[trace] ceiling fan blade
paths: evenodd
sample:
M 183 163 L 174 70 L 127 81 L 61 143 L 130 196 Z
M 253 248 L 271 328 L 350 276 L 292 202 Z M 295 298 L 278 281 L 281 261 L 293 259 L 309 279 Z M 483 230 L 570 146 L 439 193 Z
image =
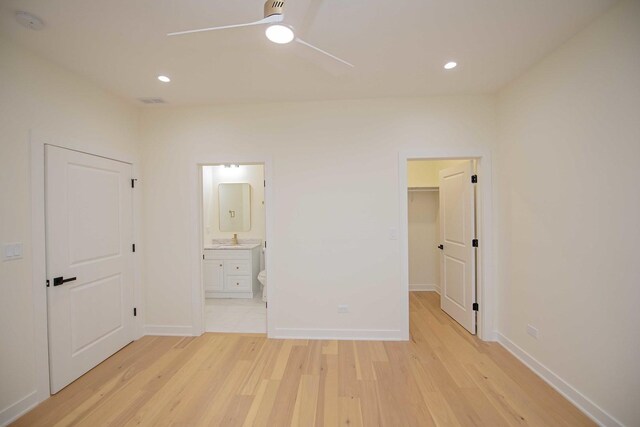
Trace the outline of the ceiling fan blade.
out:
M 272 15 L 258 21 L 240 24 L 229 25 L 225 26 L 213 27 L 199 29 L 168 33 L 167 36 L 185 35 L 195 33 L 212 31 L 228 29 L 260 25 L 273 23 L 282 22 L 284 16 L 280 15 Z
M 299 38 L 296 38 L 295 41 L 316 51 L 329 57 L 338 62 L 350 67 L 354 68 L 355 66 L 352 64 L 334 55 L 330 54 L 330 53 L 310 44 Z

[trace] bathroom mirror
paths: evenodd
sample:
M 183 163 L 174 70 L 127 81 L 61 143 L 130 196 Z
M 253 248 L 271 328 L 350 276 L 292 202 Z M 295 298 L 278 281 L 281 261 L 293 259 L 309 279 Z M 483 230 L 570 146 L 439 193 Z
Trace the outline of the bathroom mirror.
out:
M 247 183 L 223 183 L 218 185 L 219 223 L 219 227 L 220 231 L 229 232 L 240 232 L 249 231 L 251 227 L 251 186 Z

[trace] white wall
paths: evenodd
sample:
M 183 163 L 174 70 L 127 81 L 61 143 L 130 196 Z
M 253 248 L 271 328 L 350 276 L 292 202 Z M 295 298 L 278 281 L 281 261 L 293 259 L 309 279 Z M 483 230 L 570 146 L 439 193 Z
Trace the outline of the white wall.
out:
M 439 241 L 439 196 L 438 191 L 409 191 L 408 198 L 408 231 L 409 253 L 409 284 L 410 290 L 440 290 L 440 256 L 438 247 Z
M 278 335 L 293 335 L 300 327 L 303 333 L 347 336 L 398 337 L 402 321 L 400 308 L 402 303 L 399 240 L 389 240 L 390 228 L 399 228 L 399 187 L 398 150 L 452 147 L 489 149 L 495 140 L 494 100 L 488 96 L 398 99 L 150 109 L 142 113 L 141 129 L 144 142 L 143 162 L 144 186 L 163 190 L 145 193 L 146 229 L 147 325 L 192 326 L 191 314 L 193 269 L 192 233 L 195 204 L 187 189 L 197 186 L 194 171 L 198 162 L 233 161 L 238 158 L 271 157 L 273 201 L 273 241 L 268 241 L 269 257 L 273 263 L 269 278 L 277 293 L 270 305 Z M 337 314 L 337 305 L 349 304 L 350 314 Z
M 500 93 L 499 106 L 500 144 L 494 164 L 498 195 L 497 212 L 500 283 L 499 294 L 499 332 L 602 409 L 628 426 L 637 426 L 640 420 L 640 267 L 638 247 L 640 240 L 640 25 L 640 1 L 626 1 L 621 3 Z M 540 329 L 537 341 L 524 333 L 527 323 Z
M 408 187 L 439 187 L 439 171 L 446 168 L 450 167 L 465 161 L 466 160 L 409 160 L 407 166 L 407 173 Z
M 251 207 L 250 230 L 243 232 L 237 232 L 239 239 L 259 239 L 264 241 L 265 237 L 264 181 L 264 165 L 242 165 L 237 168 L 226 168 L 221 165 L 203 167 L 203 196 L 204 218 L 204 245 L 211 243 L 213 239 L 230 239 L 234 233 L 220 231 L 219 222 L 218 187 L 222 183 L 248 183 L 251 187 Z
M 35 402 L 36 376 L 36 353 L 34 341 L 34 318 L 31 273 L 30 171 L 29 154 L 30 130 L 45 132 L 62 140 L 73 140 L 76 145 L 111 153 L 125 153 L 130 157 L 136 157 L 137 114 L 134 108 L 86 83 L 74 75 L 35 57 L 5 39 L 0 38 L 0 157 L 0 243 L 20 242 L 24 243 L 24 258 L 18 261 L 0 262 L 0 344 L 0 424 Z

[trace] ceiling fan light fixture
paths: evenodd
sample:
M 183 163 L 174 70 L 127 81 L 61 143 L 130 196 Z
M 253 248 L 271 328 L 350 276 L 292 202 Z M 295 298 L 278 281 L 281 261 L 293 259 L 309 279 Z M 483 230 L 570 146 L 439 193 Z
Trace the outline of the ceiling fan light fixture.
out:
M 271 41 L 278 44 L 285 44 L 289 43 L 293 40 L 295 36 L 293 31 L 290 27 L 283 25 L 276 24 L 268 27 L 265 32 L 266 37 Z

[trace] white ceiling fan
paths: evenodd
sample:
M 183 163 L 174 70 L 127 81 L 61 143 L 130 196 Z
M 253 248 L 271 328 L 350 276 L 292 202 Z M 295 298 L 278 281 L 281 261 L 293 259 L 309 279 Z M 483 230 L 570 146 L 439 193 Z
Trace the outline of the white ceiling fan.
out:
M 328 52 L 310 44 L 295 35 L 295 31 L 293 27 L 282 23 L 284 20 L 284 8 L 285 0 L 267 0 L 264 5 L 264 18 L 260 20 L 252 22 L 222 26 L 190 30 L 168 33 L 167 36 L 173 36 L 190 34 L 202 32 L 221 30 L 260 25 L 270 24 L 265 31 L 266 37 L 271 41 L 278 44 L 286 44 L 293 41 L 310 48 L 336 61 L 349 67 L 354 67 L 354 65 Z

